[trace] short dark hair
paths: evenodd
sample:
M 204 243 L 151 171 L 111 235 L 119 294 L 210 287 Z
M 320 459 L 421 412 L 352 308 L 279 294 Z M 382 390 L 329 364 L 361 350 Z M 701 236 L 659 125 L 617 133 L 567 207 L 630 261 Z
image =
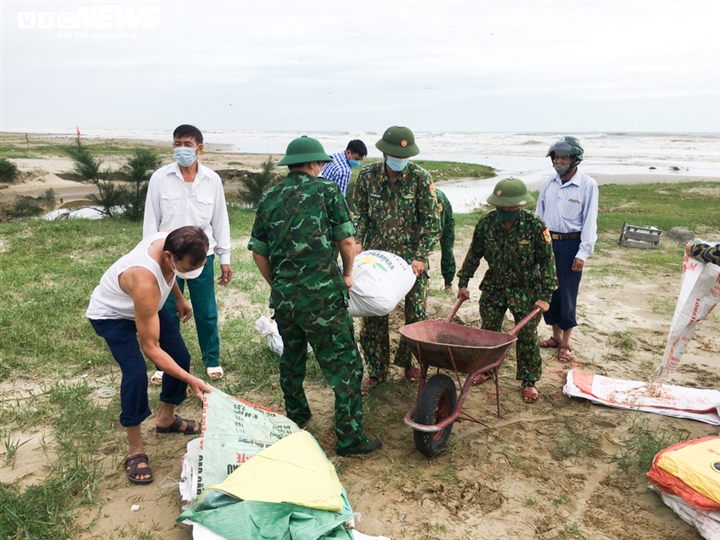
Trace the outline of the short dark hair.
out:
M 199 129 L 192 125 L 183 124 L 179 126 L 174 130 L 173 135 L 173 140 L 188 136 L 192 137 L 195 141 L 197 145 L 203 144 L 203 136 Z
M 348 144 L 346 150 L 350 150 L 351 153 L 357 154 L 364 158 L 367 154 L 367 148 L 363 141 L 359 140 L 351 140 Z
M 176 260 L 180 261 L 189 255 L 190 257 L 190 263 L 194 266 L 199 265 L 207 256 L 209 249 L 209 242 L 207 236 L 201 228 L 196 226 L 184 226 L 170 232 L 166 238 L 163 249 L 170 252 Z

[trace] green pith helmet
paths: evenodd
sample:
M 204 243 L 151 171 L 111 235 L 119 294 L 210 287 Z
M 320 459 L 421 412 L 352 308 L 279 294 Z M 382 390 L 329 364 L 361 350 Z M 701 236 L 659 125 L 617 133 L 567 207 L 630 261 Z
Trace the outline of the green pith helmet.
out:
M 278 165 L 295 165 L 313 162 L 329 162 L 334 159 L 326 154 L 322 145 L 318 140 L 303 135 L 302 137 L 295 139 L 288 145 L 285 156 L 278 162 Z
M 385 131 L 381 140 L 376 143 L 376 148 L 385 154 L 395 157 L 403 158 L 407 158 L 415 156 L 419 154 L 419 149 L 415 143 L 414 135 L 410 129 L 402 126 L 392 126 Z
M 555 154 L 565 156 L 569 156 L 573 158 L 573 162 L 576 164 L 583 160 L 584 152 L 579 140 L 577 138 L 570 136 L 566 136 L 557 140 L 549 149 L 545 157 L 553 158 Z
M 497 207 L 506 208 L 525 205 L 534 202 L 533 197 L 528 194 L 527 188 L 523 181 L 519 179 L 510 177 L 499 181 L 495 187 L 492 194 L 487 198 L 487 203 Z

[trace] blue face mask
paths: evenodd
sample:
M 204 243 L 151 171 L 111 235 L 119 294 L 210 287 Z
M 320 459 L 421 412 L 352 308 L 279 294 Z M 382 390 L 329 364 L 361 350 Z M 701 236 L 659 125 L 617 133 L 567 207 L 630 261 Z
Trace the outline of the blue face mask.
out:
M 348 161 L 351 169 L 354 168 L 358 167 L 361 163 L 361 162 L 362 161 L 358 160 L 349 159 Z
M 405 168 L 409 162 L 409 158 L 398 158 L 390 156 L 386 156 L 386 162 L 387 166 L 392 170 L 396 172 L 402 172 Z
M 195 162 L 196 158 L 196 148 L 184 147 L 175 147 L 173 153 L 174 158 L 180 166 L 187 167 L 191 166 Z

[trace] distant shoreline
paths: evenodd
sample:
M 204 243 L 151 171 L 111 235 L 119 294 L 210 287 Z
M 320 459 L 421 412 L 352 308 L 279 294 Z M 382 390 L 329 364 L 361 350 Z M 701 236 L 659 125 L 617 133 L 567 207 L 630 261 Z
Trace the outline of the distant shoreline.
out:
M 24 182 L 7 186 L 0 185 L 0 202 L 7 202 L 20 195 L 40 196 L 48 189 L 54 189 L 58 197 L 66 202 L 86 199 L 93 188 L 85 184 L 62 179 L 58 175 L 72 170 L 72 162 L 68 157 L 43 149 L 33 157 L 23 158 L 10 158 L 26 176 Z M 523 179 L 531 190 L 538 190 L 542 182 L 552 171 L 548 166 L 546 172 L 536 169 L 530 174 L 506 168 L 499 168 L 497 177 L 483 180 L 471 178 L 436 182 L 448 197 L 456 212 L 461 213 L 469 211 L 485 201 L 497 181 L 508 176 L 517 176 Z M 593 173 L 593 163 L 580 165 L 580 170 L 595 178 L 599 185 L 620 184 L 676 183 L 699 182 L 720 182 L 720 178 L 715 176 L 691 174 L 685 171 L 636 173 L 637 166 L 633 172 L 605 173 Z M 267 156 L 279 157 L 283 153 L 251 152 L 240 152 L 232 150 L 233 144 L 218 143 L 208 143 L 200 161 L 213 170 L 239 168 L 257 171 Z M 172 161 L 170 141 L 164 142 L 148 139 L 106 138 L 89 138 L 83 140 L 94 145 L 109 144 L 116 148 L 150 147 L 161 151 L 165 164 Z M 28 134 L 28 153 L 33 155 L 32 144 L 55 142 L 62 145 L 71 143 L 77 138 L 71 135 L 51 136 L 40 134 Z M 4 145 L 24 149 L 26 140 L 25 133 L 2 132 Z M 124 156 L 111 152 L 104 154 L 101 149 L 97 155 L 107 165 L 114 169 L 124 162 Z M 238 186 L 230 183 L 226 187 L 226 191 L 236 190 Z M 428 160 L 422 154 L 417 158 Z M 373 161 L 380 158 L 372 157 L 368 161 Z

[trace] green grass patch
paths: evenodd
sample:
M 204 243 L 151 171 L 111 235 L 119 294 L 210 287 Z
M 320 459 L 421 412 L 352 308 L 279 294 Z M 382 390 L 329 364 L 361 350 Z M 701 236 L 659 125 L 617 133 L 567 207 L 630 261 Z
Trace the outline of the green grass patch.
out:
M 616 464 L 625 474 L 644 474 L 650 470 L 654 458 L 657 453 L 672 445 L 688 440 L 689 433 L 683 430 L 679 432 L 651 427 L 649 419 L 635 416 L 629 429 L 630 438 L 619 442 L 619 448 L 611 458 L 611 463 Z
M 608 340 L 609 344 L 617 348 L 626 353 L 632 352 L 636 346 L 632 333 L 628 331 L 614 331 L 609 334 Z
M 583 454 L 588 455 L 592 455 L 596 453 L 598 441 L 594 436 L 588 433 L 584 433 L 571 425 L 567 425 L 562 433 L 558 437 L 555 442 L 554 453 L 558 454 L 563 458 Z
M 413 160 L 414 163 L 426 170 L 431 174 L 434 181 L 442 181 L 446 180 L 471 178 L 478 179 L 486 179 L 496 177 L 496 172 L 494 168 L 488 166 L 461 162 L 437 161 Z
M 637 226 L 647 227 L 655 226 L 665 233 L 674 226 L 684 226 L 696 231 L 711 230 L 717 231 L 720 227 L 720 214 L 717 209 L 720 198 L 720 182 L 690 182 L 674 184 L 608 185 L 600 186 L 598 226 L 600 232 L 617 231 L 618 239 L 624 222 Z M 633 250 L 647 252 L 652 250 Z

